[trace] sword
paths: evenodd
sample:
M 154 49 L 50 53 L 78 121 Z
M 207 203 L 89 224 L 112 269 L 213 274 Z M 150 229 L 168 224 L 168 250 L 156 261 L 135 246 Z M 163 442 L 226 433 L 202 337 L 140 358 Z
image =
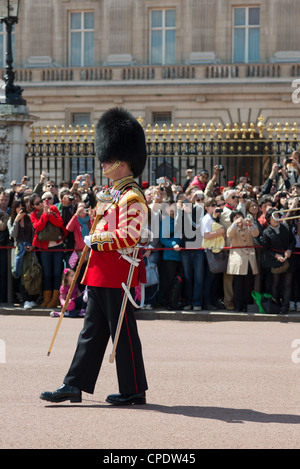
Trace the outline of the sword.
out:
M 82 266 L 89 248 L 86 244 L 83 250 L 71 284 L 57 324 L 50 346 L 47 355 L 48 357 L 50 354 L 59 329 L 63 318 L 68 306 L 72 292 L 74 288 Z M 98 223 L 104 214 L 107 209 L 115 202 L 116 194 L 110 193 L 112 192 L 108 189 L 100 192 L 96 195 L 99 201 L 97 207 L 97 212 L 92 226 L 89 234 L 92 235 L 94 232 Z
M 152 239 L 153 233 L 144 227 L 142 230 L 140 239 L 138 245 L 134 246 L 134 251 L 131 257 L 132 262 L 131 263 L 129 271 L 126 286 L 122 282 L 122 286 L 125 292 L 122 302 L 118 321 L 116 331 L 113 342 L 113 346 L 112 351 L 109 357 L 109 362 L 113 363 L 116 353 L 117 346 L 121 329 L 124 316 L 128 299 L 130 295 L 130 290 L 134 269 L 137 265 L 137 259 L 140 248 L 144 248 L 150 241 Z
M 118 342 L 124 316 L 128 299 L 128 294 L 131 286 L 133 274 L 135 266 L 135 263 L 131 263 L 128 275 L 127 282 L 126 286 L 123 287 L 125 291 L 122 302 L 118 321 L 116 331 L 114 338 L 112 351 L 109 357 L 109 362 L 113 364 L 116 353 L 116 350 Z M 134 250 L 133 254 L 131 257 L 133 261 L 136 261 L 138 255 L 139 249 L 139 247 L 135 247 Z

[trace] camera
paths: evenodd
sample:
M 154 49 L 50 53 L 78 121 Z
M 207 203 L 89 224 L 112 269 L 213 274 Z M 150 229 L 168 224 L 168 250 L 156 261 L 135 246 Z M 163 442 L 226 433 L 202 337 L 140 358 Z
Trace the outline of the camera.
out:
M 163 177 L 159 177 L 161 178 L 156 179 L 156 183 L 159 184 L 164 184 L 165 182 L 165 178 Z
M 30 177 L 26 176 L 24 178 L 25 181 L 30 181 Z
M 214 211 L 217 213 L 222 213 L 223 211 L 223 209 L 219 209 L 221 208 L 217 209 Z
M 70 195 L 68 195 L 69 200 L 74 200 L 74 197 Z
M 292 163 L 293 162 L 292 158 L 287 158 L 286 161 L 286 163 Z
M 218 167 L 220 172 L 224 171 L 224 166 L 221 164 L 219 164 Z
M 278 169 L 282 169 L 283 167 L 284 166 L 280 163 L 278 163 Z

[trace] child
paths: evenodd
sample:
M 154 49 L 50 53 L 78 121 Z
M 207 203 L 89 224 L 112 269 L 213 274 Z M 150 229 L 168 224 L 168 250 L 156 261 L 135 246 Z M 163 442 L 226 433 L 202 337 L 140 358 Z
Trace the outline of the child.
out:
M 85 313 L 86 303 L 86 298 L 79 289 L 76 283 L 71 294 L 67 309 L 65 312 L 65 316 L 74 317 L 84 317 Z M 73 269 L 69 268 L 65 268 L 63 272 L 62 280 L 62 284 L 60 288 L 60 293 L 59 297 L 61 308 L 64 306 L 68 292 L 73 280 L 75 274 Z M 50 316 L 55 317 L 59 317 L 61 313 L 54 311 L 50 312 Z M 78 314 L 77 310 L 80 310 L 79 314 Z

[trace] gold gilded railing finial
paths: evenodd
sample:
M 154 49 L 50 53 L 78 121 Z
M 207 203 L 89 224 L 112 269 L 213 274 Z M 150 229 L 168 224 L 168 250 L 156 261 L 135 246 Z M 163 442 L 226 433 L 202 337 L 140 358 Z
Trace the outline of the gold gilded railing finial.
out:
M 265 119 L 261 114 L 258 118 L 258 122 L 257 126 L 259 130 L 259 137 L 262 138 L 263 138 L 263 132 L 265 128 Z
M 269 122 L 266 127 L 264 115 L 260 115 L 256 122 L 230 123 L 212 122 L 209 124 L 206 122 L 190 125 L 189 123 L 169 124 L 145 124 L 142 118 L 137 119 L 143 127 L 147 143 L 180 143 L 197 144 L 201 145 L 207 142 L 222 142 L 256 140 L 261 140 L 291 142 L 293 148 L 299 139 L 300 141 L 300 126 L 295 122 L 276 123 Z M 50 126 L 48 125 L 44 127 L 31 127 L 29 143 L 50 145 L 55 144 L 79 144 L 84 143 L 92 145 L 94 141 L 95 125 L 74 126 L 56 125 Z

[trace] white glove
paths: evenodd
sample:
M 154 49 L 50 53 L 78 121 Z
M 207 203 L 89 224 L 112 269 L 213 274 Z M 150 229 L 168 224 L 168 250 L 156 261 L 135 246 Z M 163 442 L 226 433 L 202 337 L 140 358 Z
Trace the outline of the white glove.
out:
M 91 247 L 91 240 L 92 236 L 88 235 L 89 236 L 85 236 L 84 238 L 84 242 L 90 249 Z

